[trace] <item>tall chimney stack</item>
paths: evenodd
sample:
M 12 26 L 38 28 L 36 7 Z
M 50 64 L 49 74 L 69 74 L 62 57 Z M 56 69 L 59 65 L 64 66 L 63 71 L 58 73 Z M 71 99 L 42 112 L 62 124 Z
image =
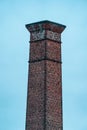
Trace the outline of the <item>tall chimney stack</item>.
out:
M 63 125 L 62 106 L 62 83 L 61 60 L 61 34 L 65 28 L 67 26 L 53 22 L 49 21 L 45 20 L 47 21 L 43 21 L 30 24 L 27 24 L 26 27 L 30 33 L 30 49 L 29 68 L 28 85 L 27 102 L 26 121 L 26 130 L 63 130 Z

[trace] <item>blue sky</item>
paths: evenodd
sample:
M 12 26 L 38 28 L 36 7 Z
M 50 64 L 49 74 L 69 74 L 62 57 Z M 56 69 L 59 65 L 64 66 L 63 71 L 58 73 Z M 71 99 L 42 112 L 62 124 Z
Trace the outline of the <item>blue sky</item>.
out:
M 28 69 L 28 65 L 27 60 L 28 62 L 29 48 L 29 32 L 26 30 L 25 25 L 26 24 L 43 20 L 50 20 L 58 23 L 65 24 L 67 27 L 62 34 L 62 57 L 63 65 L 62 63 L 63 91 L 63 124 L 64 130 L 87 130 L 87 73 L 87 68 L 86 70 L 87 62 L 87 0 L 24 0 L 26 1 L 20 0 L 0 0 L 0 130 L 24 130 L 25 128 L 26 101 L 27 89 Z

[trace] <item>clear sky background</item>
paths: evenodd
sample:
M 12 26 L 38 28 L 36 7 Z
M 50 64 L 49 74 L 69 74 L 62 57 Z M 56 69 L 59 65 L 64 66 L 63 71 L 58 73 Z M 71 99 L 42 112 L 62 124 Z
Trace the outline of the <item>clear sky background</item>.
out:
M 0 130 L 25 130 L 25 126 L 26 104 L 27 89 L 28 71 L 28 67 L 29 45 L 29 32 L 26 30 L 25 25 L 26 24 L 43 20 L 49 20 L 66 25 L 67 27 L 62 34 L 62 57 L 63 65 L 62 63 L 63 91 L 63 124 L 64 130 L 87 130 L 87 0 L 0 0 Z

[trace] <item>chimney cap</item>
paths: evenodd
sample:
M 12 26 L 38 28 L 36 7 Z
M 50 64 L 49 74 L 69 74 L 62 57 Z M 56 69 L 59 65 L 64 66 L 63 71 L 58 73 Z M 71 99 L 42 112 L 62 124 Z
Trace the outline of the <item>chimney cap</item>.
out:
M 44 21 L 41 21 L 33 23 L 27 24 L 25 25 L 29 32 L 31 32 L 43 30 L 50 30 L 54 32 L 62 33 L 63 31 L 66 27 L 66 26 L 58 23 L 47 20 L 42 20 Z

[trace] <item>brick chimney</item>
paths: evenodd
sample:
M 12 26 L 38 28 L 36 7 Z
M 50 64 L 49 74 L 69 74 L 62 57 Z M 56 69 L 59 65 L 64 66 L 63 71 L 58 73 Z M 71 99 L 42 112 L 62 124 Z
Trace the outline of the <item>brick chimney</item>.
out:
M 65 26 L 54 22 L 49 21 L 45 20 L 47 21 L 43 21 L 30 24 L 27 24 L 26 27 L 30 33 L 30 50 L 29 67 L 28 86 L 27 98 L 27 102 L 26 121 L 26 130 L 63 130 L 62 102 L 62 83 L 61 60 L 61 34 L 65 28 Z

